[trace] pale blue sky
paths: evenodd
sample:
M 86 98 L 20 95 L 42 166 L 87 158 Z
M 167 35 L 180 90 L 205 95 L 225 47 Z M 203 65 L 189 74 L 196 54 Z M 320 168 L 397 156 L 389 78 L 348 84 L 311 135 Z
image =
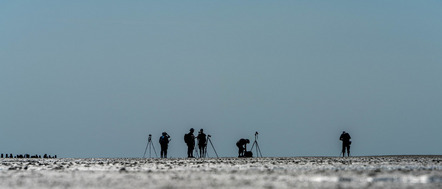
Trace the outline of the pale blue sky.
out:
M 139 157 L 143 155 L 148 133 L 154 134 L 155 146 L 162 131 L 168 132 L 172 137 L 169 152 L 172 157 L 185 157 L 186 151 L 183 136 L 191 126 L 196 129 L 204 128 L 211 136 L 220 156 L 235 156 L 237 151 L 235 143 L 240 137 L 252 139 L 255 131 L 260 131 L 260 145 L 264 156 L 338 156 L 340 150 L 339 135 L 344 129 L 353 136 L 352 155 L 423 154 L 441 154 L 442 112 L 442 1 L 193 1 L 0 1 L 0 153 L 50 153 L 65 157 Z

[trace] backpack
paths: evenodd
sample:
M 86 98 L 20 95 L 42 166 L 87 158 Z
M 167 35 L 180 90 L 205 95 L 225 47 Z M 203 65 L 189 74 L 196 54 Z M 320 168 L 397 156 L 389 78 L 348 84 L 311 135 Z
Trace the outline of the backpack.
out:
M 189 141 L 189 137 L 190 137 L 188 133 L 184 135 L 184 139 L 185 143 L 188 143 Z

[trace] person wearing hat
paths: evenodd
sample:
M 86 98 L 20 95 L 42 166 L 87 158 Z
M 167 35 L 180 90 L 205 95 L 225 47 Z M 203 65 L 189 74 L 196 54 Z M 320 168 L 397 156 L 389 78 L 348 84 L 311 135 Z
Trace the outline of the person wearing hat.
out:
M 187 152 L 188 158 L 193 158 L 194 156 L 193 157 L 193 152 L 195 145 L 195 137 L 193 133 L 194 133 L 194 129 L 192 127 L 189 132 L 190 133 L 185 134 L 184 136 L 184 140 L 187 145 L 188 149 Z
M 244 154 L 246 150 L 246 146 L 249 142 L 250 143 L 249 139 L 245 139 L 241 138 L 236 144 L 238 148 L 238 155 L 239 153 L 238 157 L 244 157 Z
M 342 154 L 344 158 L 345 156 L 345 152 L 347 148 L 347 154 L 349 158 L 350 154 L 350 150 L 351 140 L 350 142 L 351 136 L 349 134 L 344 131 L 343 131 L 341 135 L 340 136 L 339 140 L 343 141 L 342 142 Z
M 200 129 L 200 131 L 197 137 L 199 150 L 200 156 L 200 158 L 205 157 L 206 153 L 206 147 L 207 143 L 206 139 L 206 135 L 203 131 L 203 129 Z
M 167 154 L 168 144 L 170 140 L 169 141 L 170 136 L 165 132 L 163 132 L 161 137 L 160 137 L 159 141 L 161 148 L 161 158 L 167 158 Z

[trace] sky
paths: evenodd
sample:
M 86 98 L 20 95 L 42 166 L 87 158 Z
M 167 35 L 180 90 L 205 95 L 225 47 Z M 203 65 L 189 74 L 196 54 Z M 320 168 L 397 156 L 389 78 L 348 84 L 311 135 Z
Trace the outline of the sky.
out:
M 372 155 L 441 154 L 442 112 L 442 2 L 434 0 L 422 1 L 395 0 L 389 1 L 263 1 L 257 0 L 193 1 L 117 1 L 107 0 L 85 1 L 11 1 L 0 1 L 0 153 L 28 154 L 56 154 L 60 157 L 94 158 L 99 157 L 142 157 L 147 143 L 147 134 L 152 134 L 154 147 L 159 151 L 158 139 L 163 131 L 170 133 L 169 157 L 186 157 L 186 146 L 182 137 L 192 128 L 204 128 L 220 156 L 225 157 L 237 156 L 236 141 L 242 138 L 254 139 L 254 132 L 259 132 L 258 143 L 263 155 L 267 157 L 316 156 L 338 156 L 340 152 L 339 134 L 346 130 L 352 137 L 352 156 Z M 207 153 L 213 157 L 213 151 L 210 146 Z

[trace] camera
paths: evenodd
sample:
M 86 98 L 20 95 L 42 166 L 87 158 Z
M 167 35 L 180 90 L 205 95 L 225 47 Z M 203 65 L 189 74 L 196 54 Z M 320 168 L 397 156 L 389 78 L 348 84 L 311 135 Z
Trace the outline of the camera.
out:
M 211 135 L 208 135 L 208 137 L 211 137 Z

